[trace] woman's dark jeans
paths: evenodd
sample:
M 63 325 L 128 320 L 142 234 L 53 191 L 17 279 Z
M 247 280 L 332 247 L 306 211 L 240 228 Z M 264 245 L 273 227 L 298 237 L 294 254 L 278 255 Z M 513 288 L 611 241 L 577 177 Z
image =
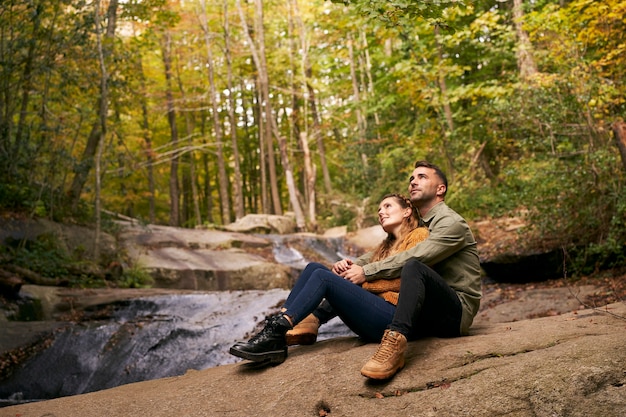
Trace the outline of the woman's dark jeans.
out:
M 352 331 L 367 341 L 379 342 L 385 330 L 391 322 L 395 311 L 395 307 L 380 297 L 371 293 L 336 274 L 320 263 L 309 263 L 301 274 L 294 286 L 283 307 L 287 309 L 285 313 L 293 319 L 294 324 L 299 322 L 316 309 L 324 299 L 331 305 L 332 309 Z
M 462 305 L 455 291 L 432 269 L 417 260 L 410 260 L 402 269 L 398 307 L 335 274 L 322 264 L 310 263 L 301 274 L 284 305 L 287 313 L 296 324 L 313 311 L 323 324 L 337 314 L 350 329 L 365 340 L 379 342 L 386 328 L 398 331 L 412 340 L 424 336 L 450 337 L 459 336 L 462 311 Z

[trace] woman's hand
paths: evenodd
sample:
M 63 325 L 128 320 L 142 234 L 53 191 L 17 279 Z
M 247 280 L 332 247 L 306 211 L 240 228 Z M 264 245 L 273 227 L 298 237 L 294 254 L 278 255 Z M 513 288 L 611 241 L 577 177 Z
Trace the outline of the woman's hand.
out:
M 352 264 L 349 269 L 341 273 L 340 275 L 347 280 L 357 285 L 362 285 L 365 281 L 365 276 L 364 271 L 362 266 Z
M 338 275 L 342 275 L 344 273 L 349 270 L 353 263 L 351 260 L 347 259 L 343 259 L 339 261 L 338 261 L 334 264 L 331 271 Z

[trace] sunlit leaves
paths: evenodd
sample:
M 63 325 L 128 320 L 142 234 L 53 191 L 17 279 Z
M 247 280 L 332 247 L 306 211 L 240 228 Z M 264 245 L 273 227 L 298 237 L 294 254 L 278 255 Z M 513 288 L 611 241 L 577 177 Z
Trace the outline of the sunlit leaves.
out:
M 358 13 L 371 19 L 379 20 L 388 25 L 406 24 L 417 19 L 423 19 L 430 20 L 431 23 L 447 25 L 440 20 L 446 9 L 455 6 L 465 6 L 464 0 L 396 0 L 392 1 L 378 0 L 371 1 L 357 0 L 331 0 L 334 2 L 344 4 L 354 8 Z

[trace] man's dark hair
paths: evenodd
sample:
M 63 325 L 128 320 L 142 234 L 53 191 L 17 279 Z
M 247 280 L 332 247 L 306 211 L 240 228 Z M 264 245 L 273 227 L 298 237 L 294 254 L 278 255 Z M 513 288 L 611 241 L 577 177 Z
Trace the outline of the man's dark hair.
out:
M 442 182 L 445 186 L 446 188 L 446 192 L 444 192 L 444 197 L 447 192 L 448 187 L 448 183 L 447 178 L 445 174 L 438 166 L 428 162 L 429 161 L 421 160 L 416 162 L 414 168 L 423 167 L 433 169 Z

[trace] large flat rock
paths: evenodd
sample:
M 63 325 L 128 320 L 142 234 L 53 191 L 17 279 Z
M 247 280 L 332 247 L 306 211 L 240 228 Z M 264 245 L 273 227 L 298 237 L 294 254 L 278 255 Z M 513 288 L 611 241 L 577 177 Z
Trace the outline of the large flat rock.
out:
M 559 316 L 494 324 L 477 321 L 470 336 L 450 339 L 429 338 L 409 343 L 406 368 L 390 381 L 373 384 L 359 374 L 359 369 L 376 349 L 376 344 L 363 344 L 356 338 L 348 337 L 324 341 L 311 346 L 290 348 L 290 357 L 281 366 L 258 369 L 239 363 L 198 371 L 190 371 L 182 376 L 131 384 L 103 391 L 0 409 L 0 416 L 173 416 L 319 416 L 329 412 L 331 416 L 469 416 L 473 417 L 518 416 L 620 417 L 626 414 L 626 352 L 624 346 L 626 303 L 617 303 L 598 309 L 581 310 Z

